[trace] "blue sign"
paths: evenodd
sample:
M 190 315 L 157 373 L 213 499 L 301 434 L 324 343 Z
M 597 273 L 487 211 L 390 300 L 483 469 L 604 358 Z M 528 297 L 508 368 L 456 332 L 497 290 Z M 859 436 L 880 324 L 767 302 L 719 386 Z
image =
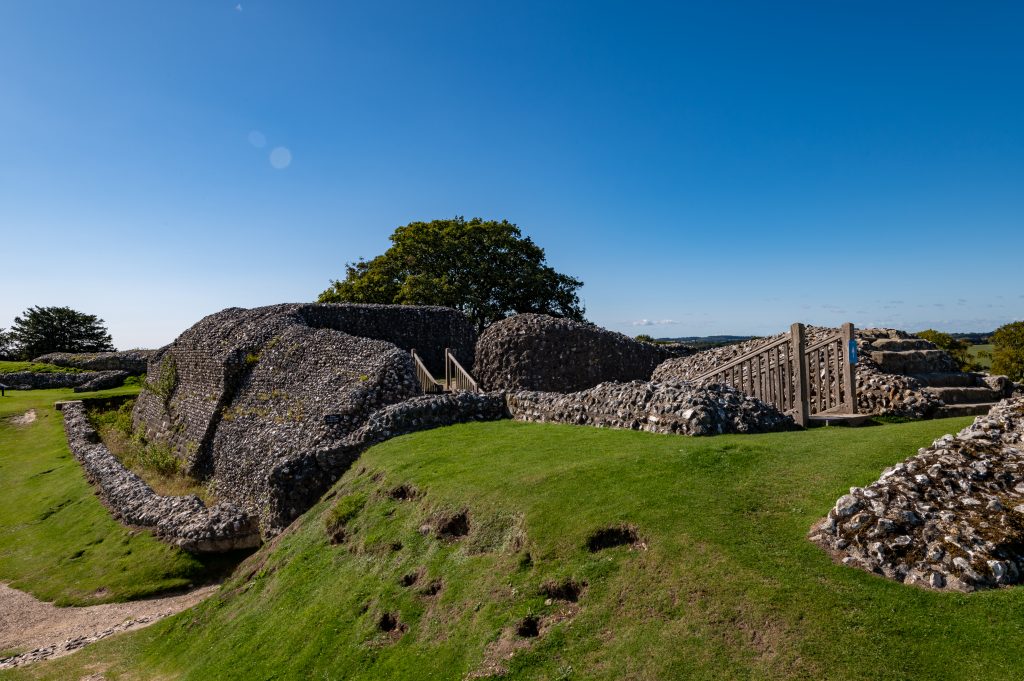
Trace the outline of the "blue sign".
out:
M 851 338 L 849 341 L 849 352 L 850 364 L 853 365 L 857 363 L 858 359 L 856 340 Z

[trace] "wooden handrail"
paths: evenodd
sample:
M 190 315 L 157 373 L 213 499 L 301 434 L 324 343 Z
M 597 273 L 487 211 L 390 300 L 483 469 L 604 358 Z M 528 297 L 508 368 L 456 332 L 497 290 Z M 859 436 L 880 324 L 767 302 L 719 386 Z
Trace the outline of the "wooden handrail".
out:
M 734 359 L 727 363 L 694 379 L 693 382 L 699 382 L 740 365 L 750 360 L 755 356 L 789 343 L 791 335 L 787 334 L 780 339 L 766 345 L 758 347 L 739 357 Z
M 810 352 L 818 350 L 825 346 L 829 344 L 838 342 L 842 340 L 842 334 L 837 334 L 824 340 L 818 342 L 808 347 L 805 352 Z
M 445 388 L 437 381 L 433 377 L 414 349 L 410 349 L 410 353 L 414 362 L 414 368 L 422 390 L 425 394 L 442 392 Z
M 479 392 L 479 386 L 475 379 L 465 370 L 452 353 L 450 349 L 446 347 L 445 351 L 446 363 L 446 387 L 451 392 L 453 382 L 458 389 L 474 392 Z M 450 369 L 455 369 L 454 373 Z

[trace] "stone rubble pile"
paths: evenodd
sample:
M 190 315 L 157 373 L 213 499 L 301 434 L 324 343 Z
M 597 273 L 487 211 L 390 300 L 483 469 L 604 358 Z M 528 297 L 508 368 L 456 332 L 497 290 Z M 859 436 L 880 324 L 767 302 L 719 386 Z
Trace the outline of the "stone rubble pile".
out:
M 226 502 L 208 509 L 197 496 L 169 497 L 157 495 L 141 478 L 127 469 L 100 441 L 98 435 L 88 421 L 84 405 L 80 400 L 61 403 L 65 431 L 71 452 L 82 465 L 87 477 L 96 485 L 101 497 L 119 520 L 128 525 L 148 529 L 161 539 L 192 552 L 217 552 L 259 546 L 261 539 L 255 519 L 234 505 Z
M 865 487 L 851 488 L 810 532 L 809 538 L 848 565 L 876 573 L 897 581 L 937 589 L 968 591 L 1020 583 L 1024 572 L 1024 397 L 1005 400 L 957 434 L 944 436 L 901 463 L 886 469 L 877 481 Z
M 700 387 L 691 384 L 632 381 L 625 383 L 603 383 L 591 389 L 568 394 L 548 392 L 518 391 L 507 394 L 508 409 L 513 418 L 523 421 L 563 423 L 685 435 L 710 435 L 728 433 L 758 433 L 785 430 L 794 427 L 792 418 L 779 412 L 775 407 L 725 386 L 715 385 Z

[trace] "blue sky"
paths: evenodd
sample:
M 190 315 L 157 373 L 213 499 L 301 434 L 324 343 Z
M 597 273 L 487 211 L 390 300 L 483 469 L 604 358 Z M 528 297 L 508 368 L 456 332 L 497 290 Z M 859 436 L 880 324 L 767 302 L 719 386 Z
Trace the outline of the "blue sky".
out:
M 1024 316 L 1024 40 L 1024 4 L 1013 2 L 764 2 L 614 3 L 154 1 L 0 1 L 0 327 L 30 305 L 68 305 L 105 318 L 119 347 L 162 345 L 206 314 L 225 308 L 314 299 L 349 261 L 382 253 L 393 227 L 416 220 L 462 215 L 512 220 L 544 247 L 553 267 L 582 279 L 589 319 L 616 330 L 662 336 L 776 332 L 794 321 L 982 331 Z

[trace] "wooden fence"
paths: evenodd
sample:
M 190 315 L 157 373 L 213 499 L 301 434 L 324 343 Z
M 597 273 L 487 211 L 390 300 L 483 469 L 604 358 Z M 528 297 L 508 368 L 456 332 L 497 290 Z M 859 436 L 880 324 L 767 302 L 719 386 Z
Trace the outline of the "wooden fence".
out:
M 480 392 L 478 384 L 453 355 L 450 348 L 446 348 L 444 352 L 444 380 L 435 379 L 414 349 L 410 351 L 421 388 L 425 394 L 466 391 L 473 392 Z
M 853 324 L 843 324 L 839 332 L 807 347 L 805 325 L 798 323 L 791 326 L 791 330 L 781 338 L 734 359 L 698 377 L 694 382 L 703 384 L 716 383 L 728 385 L 744 393 L 776 406 L 781 411 L 791 414 L 799 425 L 807 427 L 812 414 L 856 414 L 856 390 L 855 373 L 856 353 Z

